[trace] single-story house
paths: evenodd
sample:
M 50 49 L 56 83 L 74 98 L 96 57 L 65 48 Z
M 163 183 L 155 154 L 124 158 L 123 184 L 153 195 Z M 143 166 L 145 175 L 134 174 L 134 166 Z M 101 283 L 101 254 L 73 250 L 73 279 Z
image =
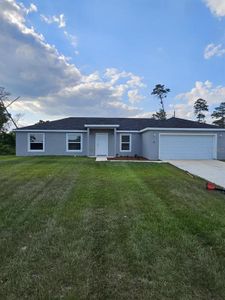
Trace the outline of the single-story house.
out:
M 173 117 L 166 120 L 156 120 L 148 118 L 109 118 L 87 117 L 72 117 L 53 121 L 41 122 L 37 124 L 16 129 L 16 155 L 21 156 L 44 155 L 65 155 L 88 156 L 92 157 L 99 156 L 106 156 L 110 157 L 121 156 L 141 156 L 150 160 L 195 159 L 225 159 L 225 129 L 209 124 L 203 124 L 193 121 Z

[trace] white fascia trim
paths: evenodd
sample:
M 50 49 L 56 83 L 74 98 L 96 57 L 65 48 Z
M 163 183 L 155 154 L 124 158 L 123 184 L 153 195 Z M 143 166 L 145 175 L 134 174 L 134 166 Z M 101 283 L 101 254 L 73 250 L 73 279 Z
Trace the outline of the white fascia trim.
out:
M 138 130 L 118 130 L 115 132 L 120 133 L 140 133 L 140 131 Z
M 166 136 L 164 135 L 168 135 L 171 136 L 169 135 L 176 136 L 216 136 L 216 134 L 214 133 L 159 133 L 160 137 L 162 135 Z
M 115 124 L 104 124 L 100 125 L 96 124 L 85 124 L 84 127 L 89 128 L 117 128 L 121 125 Z
M 84 133 L 82 132 L 86 133 L 88 131 L 86 130 L 48 130 L 34 129 L 36 130 L 28 129 L 15 129 L 12 131 L 17 132 L 41 132 L 39 133 L 46 132 L 67 132 L 65 133 L 69 132 L 68 133 L 72 132 L 73 134 L 73 132 L 76 133 Z
M 146 131 L 225 131 L 225 129 L 217 128 L 219 129 L 213 128 L 148 128 L 150 127 L 143 129 L 138 132 L 142 133 Z
M 139 130 L 117 130 L 118 133 L 142 133 L 146 131 L 223 131 L 221 132 L 225 131 L 225 127 L 224 129 L 220 128 L 216 129 L 217 128 L 148 128 L 150 127 Z M 87 130 L 50 130 L 32 129 L 13 129 L 14 132 L 41 132 L 68 132 L 68 133 L 72 132 L 83 133 L 87 133 Z M 102 125 L 105 126 L 110 126 L 108 125 Z M 114 127 L 112 127 L 110 128 L 115 128 L 115 124 Z M 97 127 L 100 128 L 105 128 L 103 127 Z M 95 126 L 97 125 L 92 125 Z

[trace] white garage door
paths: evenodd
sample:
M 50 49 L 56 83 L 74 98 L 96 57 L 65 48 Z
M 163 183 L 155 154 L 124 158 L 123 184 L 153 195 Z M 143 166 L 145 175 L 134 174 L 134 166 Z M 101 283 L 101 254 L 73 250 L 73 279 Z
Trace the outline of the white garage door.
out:
M 216 139 L 215 135 L 189 135 L 167 134 L 169 135 L 164 134 L 160 134 L 159 141 L 159 158 L 162 160 L 169 160 L 192 159 L 216 159 Z

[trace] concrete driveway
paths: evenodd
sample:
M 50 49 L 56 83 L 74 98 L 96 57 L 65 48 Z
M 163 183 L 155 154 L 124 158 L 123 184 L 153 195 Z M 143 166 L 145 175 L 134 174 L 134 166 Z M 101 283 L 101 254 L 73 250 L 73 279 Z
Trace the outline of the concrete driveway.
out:
M 225 162 L 223 162 L 216 160 L 170 160 L 172 161 L 167 161 L 171 164 L 194 175 L 196 175 L 200 177 L 216 184 L 220 186 L 225 188 Z

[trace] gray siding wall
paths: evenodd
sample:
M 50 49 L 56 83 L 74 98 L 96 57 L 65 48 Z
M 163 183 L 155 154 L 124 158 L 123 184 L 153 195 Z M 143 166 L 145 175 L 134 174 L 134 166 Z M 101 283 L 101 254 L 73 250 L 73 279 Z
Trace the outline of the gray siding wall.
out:
M 207 131 L 201 132 L 203 131 L 171 131 L 167 130 L 169 131 L 147 131 L 141 134 L 142 136 L 142 156 L 150 160 L 158 160 L 159 158 L 159 134 L 162 133 L 175 133 L 173 134 L 180 133 L 178 134 L 184 133 L 188 133 L 192 134 L 194 133 L 199 134 L 203 133 L 208 134 L 216 134 L 217 136 L 217 159 L 225 159 L 225 132 Z
M 158 160 L 159 144 L 159 132 L 153 131 L 147 131 L 141 134 L 142 152 L 142 156 L 150 160 Z
M 217 159 L 224 160 L 225 160 L 225 132 L 219 132 L 217 135 Z
M 141 134 L 139 133 L 131 133 L 127 132 L 129 133 L 117 133 L 116 148 L 116 154 L 118 154 L 120 156 L 132 156 L 136 155 L 141 156 L 142 154 L 141 136 Z M 131 134 L 131 152 L 127 151 L 120 151 L 120 136 L 123 134 Z
M 68 155 L 87 156 L 87 133 L 82 133 L 83 139 L 83 143 L 82 152 L 66 152 L 66 132 L 45 132 L 45 152 L 28 152 L 28 132 L 16 132 L 16 155 L 21 156 L 48 155 Z M 116 153 L 120 156 L 134 156 L 135 154 L 140 155 L 148 159 L 153 160 L 159 160 L 159 133 L 193 133 L 193 131 L 147 131 L 141 134 L 137 133 L 131 133 L 131 144 L 132 142 L 131 152 L 120 152 L 120 137 L 121 133 L 117 133 L 116 140 Z M 225 161 L 225 132 L 210 132 L 204 131 L 204 133 L 210 133 L 217 134 L 217 158 Z M 94 156 L 95 154 L 95 134 L 98 132 L 107 132 L 103 130 L 90 130 L 89 155 Z M 114 156 L 114 134 L 113 130 L 108 130 L 109 138 L 109 156 Z M 194 131 L 194 133 L 203 133 L 200 131 Z
M 95 156 L 95 139 L 96 133 L 108 133 L 108 143 L 109 156 L 113 156 L 117 153 L 120 156 L 128 156 L 141 155 L 141 135 L 137 133 L 131 133 L 131 152 L 120 152 L 120 133 L 117 133 L 116 138 L 116 153 L 114 144 L 115 139 L 114 136 L 114 130 L 97 130 L 91 129 L 89 136 L 89 154 L 87 148 L 87 133 L 82 133 L 83 139 L 82 148 L 82 152 L 66 152 L 66 132 L 45 132 L 45 151 L 43 152 L 28 151 L 28 132 L 16 132 L 16 156 L 25 156 L 48 155 L 71 155 L 84 156 L 88 155 L 91 156 Z
M 19 156 L 26 156 L 47 155 L 72 155 L 83 156 L 87 155 L 87 134 L 85 133 L 81 133 L 83 137 L 83 139 L 82 152 L 67 152 L 66 149 L 66 133 L 64 132 L 46 132 L 45 135 L 45 151 L 43 152 L 34 152 L 36 151 L 29 152 L 28 149 L 28 133 L 26 132 L 16 132 L 16 155 Z

